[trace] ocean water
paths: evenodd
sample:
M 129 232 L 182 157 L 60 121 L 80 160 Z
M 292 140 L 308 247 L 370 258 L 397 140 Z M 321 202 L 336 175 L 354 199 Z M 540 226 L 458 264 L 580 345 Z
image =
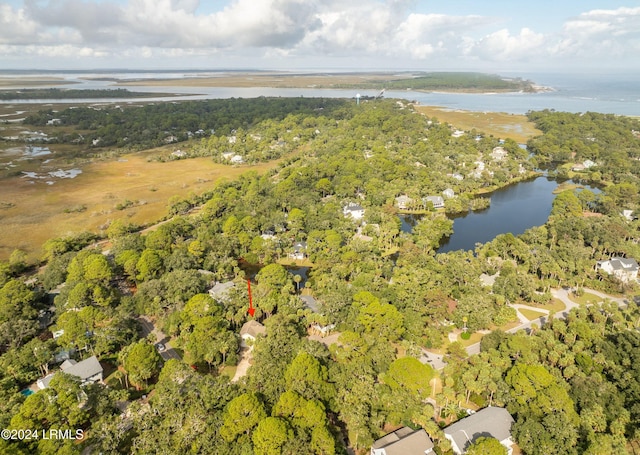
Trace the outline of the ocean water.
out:
M 476 111 L 492 111 L 521 114 L 531 110 L 551 109 L 570 112 L 596 112 L 635 116 L 640 116 L 640 85 L 636 74 L 620 71 L 616 72 L 588 73 L 518 73 L 500 72 L 502 76 L 526 78 L 538 85 L 550 87 L 551 91 L 540 93 L 498 93 L 476 94 L 448 93 L 429 93 L 410 91 L 386 91 L 385 97 L 401 98 L 418 102 L 425 105 L 433 105 L 456 109 Z M 150 100 L 208 99 L 237 97 L 250 98 L 263 96 L 288 97 L 339 97 L 354 98 L 357 92 L 364 96 L 376 96 L 380 90 L 349 90 L 298 88 L 286 89 L 259 87 L 248 88 L 135 86 L 127 89 L 155 93 L 176 93 L 178 97 L 167 98 L 157 97 Z M 112 81 L 88 80 L 84 78 L 105 77 L 117 79 L 137 79 L 193 77 L 194 73 L 177 71 L 167 72 L 75 72 L 47 73 L 76 83 L 64 87 L 82 89 L 115 88 Z M 12 100 L 11 104 L 68 102 L 68 100 L 36 100 L 20 101 Z M 85 99 L 73 101 L 90 103 L 105 102 L 105 99 Z M 28 75 L 0 71 L 0 76 L 24 76 Z M 121 102 L 133 101 L 130 99 L 114 100 Z M 207 74 L 222 74 L 226 71 L 220 71 Z M 33 75 L 43 76 L 42 72 Z

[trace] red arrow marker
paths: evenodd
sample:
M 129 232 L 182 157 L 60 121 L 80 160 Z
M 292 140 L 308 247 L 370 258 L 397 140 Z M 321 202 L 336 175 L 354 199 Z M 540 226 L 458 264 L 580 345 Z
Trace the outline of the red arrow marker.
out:
M 255 309 L 253 308 L 252 301 L 252 297 L 251 290 L 250 281 L 251 280 L 247 279 L 248 288 L 249 300 L 249 305 L 248 314 L 252 317 L 253 317 L 255 313 Z

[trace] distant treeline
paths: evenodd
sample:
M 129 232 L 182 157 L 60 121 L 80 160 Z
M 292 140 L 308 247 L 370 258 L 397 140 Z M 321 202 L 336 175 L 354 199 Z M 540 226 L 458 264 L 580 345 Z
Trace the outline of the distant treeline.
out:
M 142 98 L 147 97 L 170 96 L 172 94 L 166 94 L 139 92 L 133 92 L 123 88 L 113 89 L 70 89 L 48 88 L 8 90 L 0 91 L 0 100 L 22 100 L 45 99 L 70 99 L 93 98 Z
M 391 80 L 382 82 L 367 82 L 351 86 L 354 88 L 362 88 L 377 89 L 382 88 L 394 90 L 403 90 L 407 89 L 416 90 L 445 90 L 464 91 L 468 90 L 481 91 L 521 91 L 519 90 L 529 91 L 533 90 L 531 82 L 520 79 L 505 79 L 498 75 L 478 73 L 440 72 L 426 74 L 422 76 L 398 80 Z
M 337 99 L 309 98 L 261 98 L 254 99 L 224 99 L 150 104 L 142 106 L 73 107 L 59 111 L 43 110 L 26 118 L 23 123 L 35 126 L 45 126 L 50 120 L 57 119 L 56 124 L 65 127 L 73 127 L 74 133 L 69 133 L 67 128 L 60 129 L 60 134 L 50 133 L 50 137 L 56 137 L 49 142 L 69 143 L 78 143 L 103 147 L 108 146 L 143 148 L 159 146 L 171 142 L 180 142 L 194 136 L 229 135 L 236 129 L 246 129 L 268 119 L 279 122 L 289 115 L 301 115 L 305 117 L 312 117 L 325 115 L 340 118 L 340 112 L 349 101 Z

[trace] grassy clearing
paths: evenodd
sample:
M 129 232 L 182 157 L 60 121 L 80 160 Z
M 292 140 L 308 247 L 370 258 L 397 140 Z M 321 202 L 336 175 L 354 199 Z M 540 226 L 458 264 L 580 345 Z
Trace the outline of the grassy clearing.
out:
M 523 315 L 530 321 L 537 319 L 541 317 L 546 316 L 546 314 L 544 313 L 532 310 L 523 308 L 519 308 L 518 311 Z
M 122 156 L 117 160 L 92 163 L 82 166 L 82 174 L 73 179 L 55 179 L 54 185 L 48 185 L 42 180 L 32 180 L 22 177 L 11 177 L 0 180 L 0 192 L 3 201 L 10 201 L 15 205 L 0 210 L 0 258 L 6 259 L 16 247 L 25 250 L 32 259 L 39 257 L 41 245 L 50 238 L 86 231 L 99 232 L 115 219 L 125 218 L 136 224 L 146 224 L 167 216 L 167 201 L 174 195 L 185 197 L 191 193 L 199 194 L 210 188 L 214 182 L 223 179 L 231 180 L 250 170 L 261 172 L 276 166 L 277 161 L 253 166 L 235 167 L 214 163 L 208 158 L 199 158 L 167 162 L 147 161 L 148 157 L 159 153 L 157 149 L 146 152 Z M 127 200 L 138 202 L 122 210 L 116 210 L 116 206 Z M 76 207 L 84 207 L 83 211 L 75 211 Z
M 477 332 L 473 332 L 475 333 L 472 333 L 469 339 L 465 340 L 458 336 L 458 341 L 465 347 L 467 347 L 477 343 L 482 339 L 483 335 L 484 334 Z
M 542 305 L 539 305 L 540 308 L 545 310 L 557 312 L 562 311 L 566 309 L 565 305 L 560 299 L 552 298 L 550 302 L 546 304 Z
M 595 295 L 587 292 L 584 292 L 582 296 L 578 296 L 573 293 L 569 295 L 570 299 L 580 305 L 598 304 L 604 300 L 600 297 Z
M 525 115 L 489 112 L 479 112 L 456 110 L 435 106 L 416 106 L 416 109 L 429 117 L 436 117 L 439 121 L 449 123 L 460 129 L 467 130 L 475 129 L 480 132 L 500 138 L 510 138 L 520 143 L 525 143 L 530 138 L 534 136 L 541 135 L 541 131 L 536 129 L 533 123 L 529 121 Z

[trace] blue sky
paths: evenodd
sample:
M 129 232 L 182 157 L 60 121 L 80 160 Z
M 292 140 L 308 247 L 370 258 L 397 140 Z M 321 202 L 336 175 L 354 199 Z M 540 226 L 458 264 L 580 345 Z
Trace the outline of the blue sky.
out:
M 0 0 L 0 68 L 128 68 L 151 69 L 225 68 L 284 69 L 412 69 L 435 70 L 555 71 L 601 69 L 640 69 L 640 1 L 590 0 L 519 1 L 511 0 L 357 0 L 120 0 Z

